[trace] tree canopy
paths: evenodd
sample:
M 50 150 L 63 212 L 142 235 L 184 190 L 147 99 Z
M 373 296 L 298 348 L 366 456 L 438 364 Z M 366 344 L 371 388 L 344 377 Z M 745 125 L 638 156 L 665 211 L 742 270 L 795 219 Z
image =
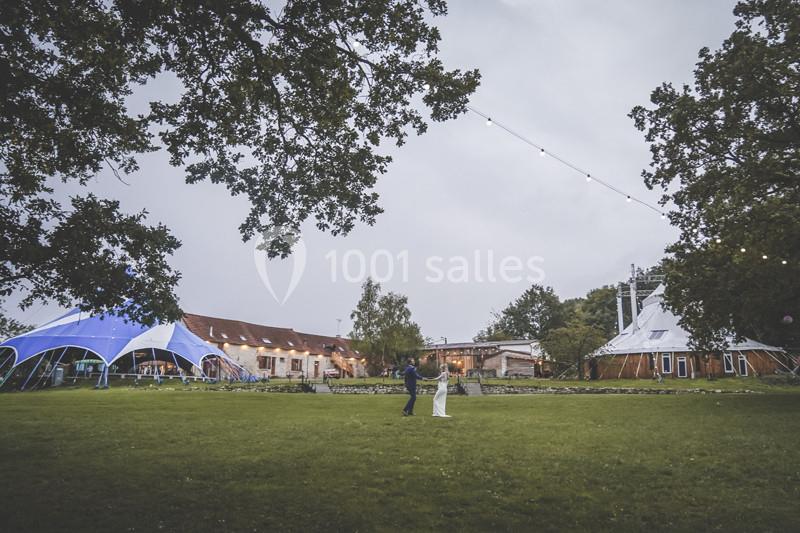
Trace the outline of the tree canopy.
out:
M 362 295 L 351 315 L 353 322 L 353 330 L 350 335 L 354 347 L 362 353 L 367 360 L 368 371 L 373 375 L 392 365 L 400 364 L 403 358 L 415 355 L 425 342 L 418 325 L 412 321 L 407 296 L 391 292 L 382 295 L 381 285 L 368 278 L 362 286 Z
M 666 82 L 651 93 L 652 108 L 638 106 L 630 113 L 638 129 L 644 132 L 652 154 L 650 169 L 642 172 L 647 187 L 663 189 L 662 204 L 673 204 L 669 220 L 681 230 L 679 240 L 666 249 L 671 255 L 665 263 L 667 278 L 666 302 L 681 318 L 681 324 L 691 333 L 694 344 L 701 349 L 722 349 L 727 335 L 747 336 L 778 345 L 800 347 L 800 136 L 800 3 L 796 0 L 746 0 L 735 6 L 736 28 L 719 50 L 700 49 L 693 85 L 677 88 Z
M 552 329 L 541 339 L 540 344 L 549 357 L 554 361 L 576 365 L 578 380 L 584 378 L 583 358 L 603 345 L 608 339 L 601 328 L 584 323 L 579 320 L 570 320 L 564 326 Z
M 444 0 L 345 0 L 287 1 L 279 11 L 258 0 L 140 1 L 129 0 L 73 2 L 53 0 L 0 3 L 0 77 L 4 80 L 0 111 L 0 193 L 6 201 L 0 207 L 1 234 L 0 298 L 16 291 L 28 292 L 23 306 L 37 299 L 54 299 L 64 306 L 77 301 L 85 310 L 102 311 L 134 298 L 124 311 L 143 321 L 179 318 L 180 312 L 173 290 L 180 276 L 168 266 L 167 258 L 180 244 L 162 225 L 147 225 L 144 213 L 124 215 L 116 202 L 82 194 L 63 204 L 53 196 L 53 183 L 58 180 L 84 185 L 106 167 L 119 177 L 138 170 L 137 155 L 165 148 L 173 165 L 185 169 L 187 183 L 205 180 L 225 185 L 232 195 L 246 195 L 252 208 L 240 227 L 244 240 L 277 227 L 297 230 L 310 217 L 320 230 L 344 235 L 359 222 L 372 224 L 381 210 L 373 186 L 392 160 L 380 147 L 387 141 L 401 146 L 410 132 L 423 133 L 428 125 L 414 99 L 419 97 L 435 122 L 450 119 L 462 113 L 480 78 L 477 71 L 446 70 L 437 56 L 440 34 L 429 20 L 447 13 Z M 128 111 L 129 98 L 140 87 L 165 74 L 174 77 L 181 91 L 175 99 L 152 100 L 147 111 L 136 115 Z M 291 252 L 285 240 L 273 239 L 267 245 L 271 257 Z
M 564 307 L 551 287 L 546 287 L 534 284 L 499 313 L 495 313 L 490 324 L 475 337 L 475 341 L 492 340 L 523 339 L 540 339 L 551 329 L 565 324 Z

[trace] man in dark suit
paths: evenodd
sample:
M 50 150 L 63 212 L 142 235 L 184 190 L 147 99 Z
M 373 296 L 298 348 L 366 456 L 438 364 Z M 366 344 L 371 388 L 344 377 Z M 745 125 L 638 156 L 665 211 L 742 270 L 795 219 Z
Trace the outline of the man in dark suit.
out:
M 403 416 L 413 416 L 414 414 L 413 410 L 416 399 L 417 379 L 424 380 L 424 378 L 418 374 L 414 364 L 414 359 L 408 359 L 408 363 L 406 368 L 403 373 L 404 377 L 405 386 L 410 396 L 410 397 L 403 411 Z

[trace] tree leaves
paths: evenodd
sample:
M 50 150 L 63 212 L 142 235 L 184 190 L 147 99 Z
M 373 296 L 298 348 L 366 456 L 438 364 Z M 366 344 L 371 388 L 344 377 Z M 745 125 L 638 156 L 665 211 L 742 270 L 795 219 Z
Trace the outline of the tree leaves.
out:
M 168 268 L 166 257 L 179 245 L 162 226 L 145 226 L 143 214 L 125 217 L 115 205 L 87 197 L 68 207 L 53 199 L 49 180 L 75 181 L 84 185 L 106 166 L 119 178 L 138 169 L 137 155 L 164 147 L 172 164 L 185 169 L 188 183 L 206 180 L 225 185 L 232 195 L 246 195 L 252 207 L 240 227 L 244 240 L 276 228 L 296 230 L 310 218 L 320 230 L 346 235 L 358 222 L 372 224 L 381 210 L 373 188 L 392 160 L 379 150 L 386 140 L 401 146 L 409 132 L 424 133 L 428 123 L 411 100 L 420 96 L 435 121 L 459 116 L 479 81 L 478 71 L 447 71 L 437 57 L 440 34 L 428 21 L 447 12 L 444 1 L 392 0 L 383 2 L 339 0 L 287 2 L 279 12 L 256 0 L 204 1 L 90 1 L 79 3 L 51 1 L 0 3 L 0 170 L 0 192 L 7 201 L 0 210 L 4 248 L 0 292 L 27 291 L 26 301 L 57 296 L 62 305 L 75 301 L 101 312 L 130 295 L 144 305 L 136 315 L 148 320 L 173 319 L 180 314 L 172 291 L 179 276 Z M 127 109 L 128 98 L 140 86 L 164 75 L 173 76 L 181 88 L 177 100 L 152 100 L 147 112 L 133 117 Z M 291 250 L 285 241 L 271 239 L 267 254 L 286 256 Z M 138 265 L 126 279 L 119 274 L 125 259 Z M 73 246 L 57 255 L 52 247 L 70 241 Z M 79 233 L 99 229 L 98 241 Z M 94 276 L 96 295 L 87 288 L 89 276 Z
M 718 51 L 700 50 L 693 87 L 683 87 L 680 91 L 665 83 L 651 94 L 653 108 L 635 107 L 630 115 L 651 145 L 651 169 L 643 172 L 646 185 L 664 190 L 663 204 L 671 201 L 676 209 L 669 218 L 681 231 L 680 239 L 666 250 L 673 255 L 665 264 L 668 278 L 666 301 L 679 315 L 699 348 L 717 350 L 725 348 L 725 336 L 733 332 L 780 345 L 798 345 L 800 330 L 781 323 L 781 316 L 800 314 L 800 93 L 800 4 L 795 0 L 751 0 L 738 3 L 736 29 Z
M 365 354 L 369 371 L 375 375 L 391 365 L 399 364 L 402 358 L 415 354 L 425 343 L 418 325 L 411 320 L 411 312 L 408 307 L 408 300 L 406 296 L 391 292 L 382 296 L 380 284 L 368 278 L 362 286 L 362 295 L 351 315 L 354 325 L 350 336 L 356 349 Z

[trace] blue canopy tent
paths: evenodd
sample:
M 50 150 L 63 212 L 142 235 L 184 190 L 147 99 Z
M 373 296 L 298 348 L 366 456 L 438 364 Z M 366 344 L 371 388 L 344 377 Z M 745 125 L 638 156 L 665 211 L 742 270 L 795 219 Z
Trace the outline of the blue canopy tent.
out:
M 7 340 L 0 345 L 0 388 L 15 370 L 28 361 L 34 364 L 29 378 L 21 385 L 23 390 L 29 385 L 32 377 L 39 370 L 39 382 L 44 378 L 45 384 L 49 378 L 39 367 L 47 360 L 46 368 L 52 373 L 69 349 L 83 350 L 83 357 L 102 360 L 100 381 L 107 385 L 108 367 L 130 360 L 135 374 L 137 369 L 137 357 L 151 356 L 153 362 L 157 362 L 157 353 L 180 369 L 179 359 L 189 363 L 191 371 L 199 373 L 205 379 L 204 365 L 211 359 L 216 363 L 216 378 L 221 377 L 222 372 L 235 379 L 248 379 L 247 371 L 218 348 L 203 341 L 178 322 L 148 326 L 111 314 L 91 315 L 74 308 L 64 315 L 31 331 Z M 160 379 L 156 372 L 153 377 Z

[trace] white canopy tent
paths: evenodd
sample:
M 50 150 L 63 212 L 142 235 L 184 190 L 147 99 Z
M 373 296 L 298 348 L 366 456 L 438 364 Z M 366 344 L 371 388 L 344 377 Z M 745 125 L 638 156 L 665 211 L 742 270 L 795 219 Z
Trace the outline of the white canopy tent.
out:
M 618 335 L 597 351 L 595 355 L 605 355 L 656 352 L 692 352 L 689 344 L 690 336 L 688 332 L 678 324 L 679 318 L 669 310 L 663 307 L 664 284 L 660 284 L 642 303 L 642 309 L 635 321 L 630 324 Z M 746 338 L 740 342 L 735 342 L 729 338 L 729 349 L 734 351 L 759 350 L 774 352 L 784 352 L 782 348 L 771 346 Z

